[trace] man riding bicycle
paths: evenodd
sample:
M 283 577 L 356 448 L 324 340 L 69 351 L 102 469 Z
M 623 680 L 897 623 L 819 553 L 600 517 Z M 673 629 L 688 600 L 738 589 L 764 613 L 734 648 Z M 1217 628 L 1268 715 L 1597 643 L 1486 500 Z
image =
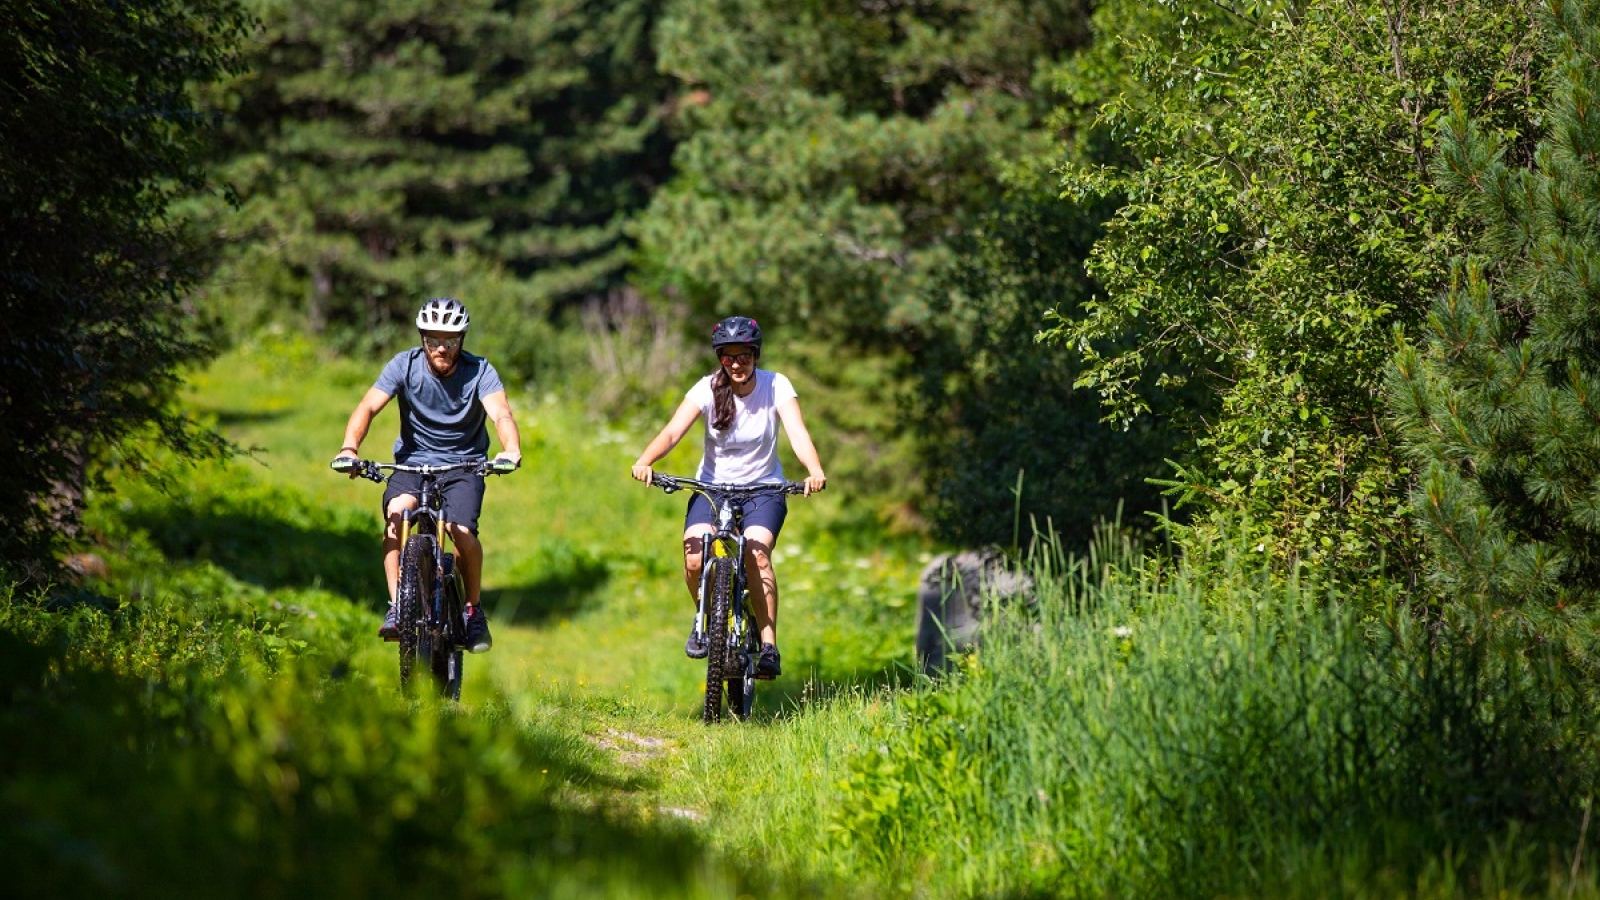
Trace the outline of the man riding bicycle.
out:
M 398 353 L 388 363 L 349 417 L 339 457 L 356 457 L 373 420 L 392 398 L 399 398 L 401 432 L 394 445 L 394 462 L 412 465 L 444 465 L 486 458 L 489 445 L 486 422 L 492 422 L 503 450 L 496 458 L 521 466 L 520 435 L 499 376 L 487 359 L 465 352 L 464 343 L 470 320 L 465 306 L 454 298 L 438 297 L 425 302 L 415 318 L 422 345 Z M 485 484 L 484 476 L 463 470 L 442 476 L 437 481 L 452 519 L 445 524 L 456 548 L 459 567 L 464 582 L 467 649 L 474 653 L 486 652 L 492 645 L 486 617 L 479 604 L 483 551 L 477 535 Z M 390 604 L 378 637 L 390 642 L 399 639 L 395 610 L 403 513 L 418 508 L 421 475 L 397 472 L 389 479 L 382 503 L 386 525 L 382 544 Z

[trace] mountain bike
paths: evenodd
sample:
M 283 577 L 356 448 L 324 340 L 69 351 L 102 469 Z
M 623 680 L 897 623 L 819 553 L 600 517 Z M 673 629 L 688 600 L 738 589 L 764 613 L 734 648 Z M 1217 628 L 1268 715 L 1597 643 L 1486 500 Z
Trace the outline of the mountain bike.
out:
M 515 469 L 513 462 L 484 460 L 444 465 L 387 464 L 341 456 L 331 463 L 335 471 L 355 474 L 381 484 L 387 480 L 382 471 L 414 473 L 422 476 L 418 507 L 403 513 L 400 538 L 401 543 L 395 617 L 399 630 L 399 662 L 401 686 L 409 695 L 416 661 L 420 659 L 433 678 L 441 696 L 459 702 L 462 680 L 463 649 L 465 642 L 464 599 L 466 595 L 462 575 L 454 568 L 455 554 L 446 550 L 448 516 L 442 492 L 437 489 L 438 476 L 464 470 L 482 476 L 507 474 Z
M 708 724 L 720 721 L 725 711 L 741 721 L 748 718 L 753 708 L 756 664 L 759 651 L 759 631 L 749 602 L 744 558 L 745 540 L 742 523 L 744 504 L 753 498 L 775 494 L 805 494 L 804 482 L 779 482 L 743 485 L 715 484 L 682 477 L 654 474 L 650 483 L 669 494 L 685 489 L 704 495 L 710 501 L 716 517 L 716 531 L 703 537 L 702 566 L 694 631 L 705 636 L 708 649 L 703 721 Z

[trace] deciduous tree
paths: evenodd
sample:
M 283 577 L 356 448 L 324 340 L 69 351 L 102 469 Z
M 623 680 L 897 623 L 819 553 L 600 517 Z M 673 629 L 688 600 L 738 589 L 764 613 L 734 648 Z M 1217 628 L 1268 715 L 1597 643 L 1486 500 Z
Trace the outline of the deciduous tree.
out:
M 1174 476 L 1174 488 L 1201 509 L 1251 519 L 1259 529 L 1253 542 L 1285 559 L 1315 559 L 1363 569 L 1415 559 L 1397 450 L 1383 425 L 1381 378 L 1393 326 L 1414 330 L 1446 278 L 1447 260 L 1461 247 L 1465 225 L 1439 193 L 1428 168 L 1448 82 L 1515 153 L 1525 153 L 1533 134 L 1528 101 L 1541 66 L 1527 3 L 1437 0 L 1400 4 L 1353 0 L 1301 4 L 1178 2 L 1172 30 L 1134 36 L 1125 47 L 1142 87 L 1108 103 L 1102 119 L 1139 161 L 1136 165 L 1076 168 L 1066 180 L 1071 196 L 1123 198 L 1089 264 L 1104 292 L 1050 336 L 1090 360 L 1078 384 L 1100 392 L 1114 421 L 1131 421 L 1149 409 L 1143 388 L 1153 359 L 1178 360 L 1152 383 L 1198 382 L 1220 399 L 1220 410 L 1199 431 L 1200 459 Z

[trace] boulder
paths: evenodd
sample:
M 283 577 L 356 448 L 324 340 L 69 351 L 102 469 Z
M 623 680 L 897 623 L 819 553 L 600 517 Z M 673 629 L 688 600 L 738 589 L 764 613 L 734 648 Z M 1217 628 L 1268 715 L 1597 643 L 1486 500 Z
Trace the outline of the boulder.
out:
M 985 549 L 943 554 L 931 561 L 922 571 L 918 591 L 918 623 L 916 639 L 916 652 L 921 672 L 932 675 L 942 672 L 951 657 L 969 652 L 978 646 L 985 611 L 994 605 L 1021 601 L 1030 605 L 1035 602 L 1033 580 L 998 550 Z

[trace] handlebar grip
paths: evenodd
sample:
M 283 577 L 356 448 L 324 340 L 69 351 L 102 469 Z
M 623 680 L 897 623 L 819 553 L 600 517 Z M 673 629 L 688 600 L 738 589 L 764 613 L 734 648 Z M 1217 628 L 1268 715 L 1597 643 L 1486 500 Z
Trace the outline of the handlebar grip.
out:
M 333 470 L 342 474 L 352 474 L 379 483 L 383 483 L 385 479 L 372 462 L 353 457 L 337 457 L 329 464 Z
M 496 459 L 488 462 L 485 468 L 486 473 L 501 475 L 509 474 L 517 469 L 517 464 L 511 460 L 501 459 Z

